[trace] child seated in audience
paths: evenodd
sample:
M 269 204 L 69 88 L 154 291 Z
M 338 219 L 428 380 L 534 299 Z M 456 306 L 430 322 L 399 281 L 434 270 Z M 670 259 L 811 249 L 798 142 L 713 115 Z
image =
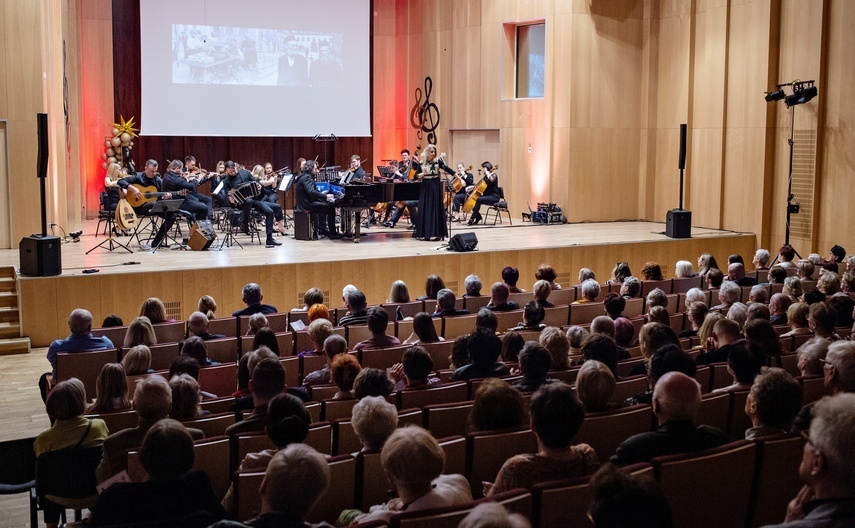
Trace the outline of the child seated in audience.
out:
M 599 467 L 599 461 L 593 448 L 586 444 L 571 445 L 573 438 L 578 432 L 584 420 L 585 412 L 582 404 L 567 384 L 555 383 L 541 387 L 533 396 L 531 402 L 531 427 L 537 437 L 539 451 L 535 454 L 524 454 L 516 455 L 507 460 L 500 470 L 492 486 L 485 484 L 485 495 L 489 496 L 517 488 L 529 489 L 538 483 L 584 476 L 594 473 Z

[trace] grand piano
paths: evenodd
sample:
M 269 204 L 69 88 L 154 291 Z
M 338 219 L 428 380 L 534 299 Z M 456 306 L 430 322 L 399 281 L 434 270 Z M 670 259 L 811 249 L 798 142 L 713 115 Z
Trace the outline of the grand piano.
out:
M 379 203 L 418 200 L 422 182 L 412 182 L 408 181 L 396 182 L 389 181 L 381 182 L 361 182 L 355 181 L 345 185 L 339 185 L 329 182 L 319 182 L 315 184 L 321 192 L 333 193 L 338 197 L 335 202 L 335 206 L 341 209 L 342 230 L 346 236 L 352 236 L 355 243 L 359 243 L 361 234 L 360 230 L 362 221 L 361 215 L 362 211 L 372 208 Z

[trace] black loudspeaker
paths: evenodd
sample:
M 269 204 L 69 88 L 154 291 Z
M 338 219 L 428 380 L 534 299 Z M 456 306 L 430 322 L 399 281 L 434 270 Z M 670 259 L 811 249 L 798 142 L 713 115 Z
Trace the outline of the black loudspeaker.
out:
M 48 141 L 48 129 L 47 114 L 43 113 L 39 113 L 37 116 L 38 138 L 37 176 L 43 179 L 47 177 L 47 167 L 49 154 Z
M 195 222 L 191 229 L 190 236 L 188 240 L 188 246 L 193 250 L 200 251 L 207 250 L 213 243 L 217 236 L 212 224 L 211 221 L 205 220 Z
M 54 236 L 33 235 L 22 238 L 19 245 L 20 261 L 20 270 L 23 275 L 34 276 L 55 276 L 61 274 L 61 238 Z
M 678 209 L 672 209 L 667 212 L 666 227 L 666 236 L 673 238 L 691 238 L 691 211 Z
M 685 169 L 686 155 L 687 147 L 686 143 L 687 139 L 687 124 L 680 124 L 680 146 L 678 164 L 678 169 Z
M 453 236 L 449 241 L 449 249 L 456 252 L 463 252 L 472 251 L 476 249 L 478 242 L 477 238 L 474 232 L 467 233 L 461 233 Z

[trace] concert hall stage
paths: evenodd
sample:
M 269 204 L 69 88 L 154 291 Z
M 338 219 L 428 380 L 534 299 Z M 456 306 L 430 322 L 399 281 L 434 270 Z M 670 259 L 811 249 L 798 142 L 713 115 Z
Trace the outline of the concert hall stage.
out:
M 675 261 L 685 259 L 695 263 L 699 254 L 710 251 L 721 260 L 731 253 L 751 255 L 755 249 L 755 234 L 694 227 L 691 239 L 671 239 L 665 236 L 663 223 L 641 221 L 585 223 L 546 226 L 515 221 L 514 225 L 469 226 L 454 223 L 451 234 L 474 232 L 478 239 L 477 252 L 457 253 L 438 249 L 439 243 L 414 240 L 402 222 L 396 229 L 374 227 L 364 231 L 359 245 L 350 240 L 297 241 L 291 236 L 276 238 L 284 244 L 270 250 L 242 235 L 237 238 L 243 249 L 236 245 L 222 250 L 184 251 L 163 249 L 153 252 L 96 249 L 88 255 L 84 253 L 105 238 L 94 236 L 96 221 L 86 222 L 80 242 L 62 245 L 62 276 L 38 278 L 20 277 L 19 286 L 22 327 L 34 347 L 46 346 L 54 339 L 68 335 L 67 316 L 73 308 L 84 307 L 92 312 L 97 326 L 108 314 L 119 314 L 126 324 L 137 315 L 142 301 L 155 295 L 165 302 L 172 318 L 187 319 L 204 293 L 213 296 L 219 304 L 217 315 L 226 315 L 242 307 L 241 288 L 247 281 L 261 284 L 265 302 L 285 311 L 302 306 L 302 292 L 311 287 L 322 288 L 331 307 L 342 306 L 340 290 L 350 282 L 365 292 L 370 305 L 386 301 L 392 280 L 405 280 L 413 298 L 422 295 L 426 276 L 436 273 L 445 280 L 446 286 L 461 294 L 465 277 L 472 272 L 480 276 L 488 296 L 491 283 L 501 280 L 501 269 L 509 264 L 520 269 L 520 287 L 530 290 L 538 265 L 548 262 L 559 272 L 558 284 L 577 284 L 576 274 L 581 266 L 593 269 L 601 282 L 607 279 L 616 261 L 627 261 L 636 274 L 645 262 L 652 260 L 660 263 L 666 276 L 672 276 Z M 19 265 L 18 250 L 1 250 L 0 265 Z M 82 274 L 85 268 L 98 268 L 98 273 Z M 218 248 L 222 239 L 218 237 L 211 249 Z

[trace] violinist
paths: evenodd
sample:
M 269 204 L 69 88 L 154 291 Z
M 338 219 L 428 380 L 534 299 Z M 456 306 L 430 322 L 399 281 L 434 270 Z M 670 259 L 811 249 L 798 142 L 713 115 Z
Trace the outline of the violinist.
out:
M 253 174 L 262 185 L 263 191 L 262 201 L 279 205 L 278 186 L 279 176 L 273 169 L 272 163 L 266 162 L 260 175 L 256 176 L 254 168 Z
M 348 184 L 355 180 L 363 180 L 365 176 L 365 172 L 361 165 L 361 159 L 359 155 L 352 155 L 350 159 L 350 163 L 348 168 L 343 176 L 342 184 Z
M 471 189 L 474 185 L 473 175 L 465 170 L 463 163 L 457 163 L 455 176 L 460 178 L 464 183 L 464 188 L 460 189 L 455 195 L 453 199 L 453 210 L 452 221 L 458 221 L 457 212 L 458 214 L 463 203 L 466 199 Z
M 493 166 L 489 161 L 485 161 L 481 166 L 483 170 L 483 176 L 482 181 L 486 182 L 486 188 L 482 194 L 477 200 L 467 225 L 473 225 L 479 223 L 483 218 L 480 212 L 481 205 L 492 205 L 500 201 L 498 181 L 498 175 L 493 172 Z M 471 192 L 475 186 L 467 187 L 467 192 Z
M 196 190 L 196 186 L 204 181 L 208 174 L 205 170 L 198 166 L 196 158 L 192 154 L 185 157 L 183 176 L 189 182 L 194 183 L 192 190 L 188 187 L 188 193 L 186 197 L 188 201 L 194 201 L 200 203 L 206 207 L 207 214 L 203 219 L 212 219 L 213 215 L 212 210 L 212 198 L 201 193 Z

